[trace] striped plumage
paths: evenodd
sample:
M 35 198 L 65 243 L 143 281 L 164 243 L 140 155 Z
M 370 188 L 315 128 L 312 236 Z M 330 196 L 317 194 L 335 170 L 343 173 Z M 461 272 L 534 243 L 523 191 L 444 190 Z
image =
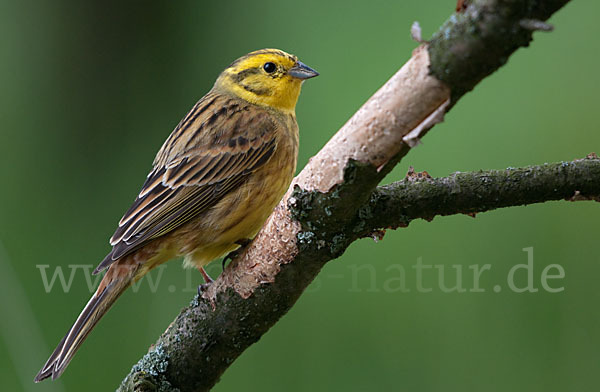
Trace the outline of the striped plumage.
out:
M 264 49 L 249 54 L 235 61 L 221 73 L 212 90 L 202 98 L 182 120 L 164 143 L 154 160 L 152 169 L 133 204 L 123 217 L 110 241 L 113 249 L 93 272 L 107 270 L 98 288 L 74 324 L 36 377 L 35 382 L 60 376 L 87 335 L 123 291 L 154 267 L 176 256 L 185 256 L 184 265 L 199 268 L 237 248 L 240 242 L 253 237 L 258 231 L 289 185 L 295 171 L 298 146 L 298 129 L 295 117 L 295 107 L 303 80 L 319 74 L 298 61 L 296 57 L 275 49 Z

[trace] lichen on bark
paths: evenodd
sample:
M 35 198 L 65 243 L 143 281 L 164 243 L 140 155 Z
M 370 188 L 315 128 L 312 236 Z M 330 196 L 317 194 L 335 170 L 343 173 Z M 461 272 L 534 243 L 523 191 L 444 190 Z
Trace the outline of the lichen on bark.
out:
M 545 20 L 568 0 L 473 0 L 463 13 L 452 16 L 428 44 L 416 49 L 411 58 L 342 128 L 310 162 L 294 180 L 298 188 L 289 191 L 252 243 L 231 263 L 220 277 L 186 307 L 160 338 L 148 356 L 136 365 L 120 387 L 119 391 L 156 390 L 204 391 L 210 389 L 234 360 L 250 345 L 255 342 L 288 311 L 326 262 L 342 254 L 353 240 L 366 236 L 380 237 L 382 228 L 406 226 L 411 219 L 422 218 L 429 219 L 436 215 L 450 213 L 450 205 L 470 212 L 467 202 L 480 202 L 480 210 L 493 207 L 497 192 L 508 192 L 519 187 L 501 187 L 488 194 L 493 196 L 494 200 L 469 199 L 453 192 L 453 182 L 465 188 L 487 182 L 482 172 L 467 179 L 458 174 L 452 178 L 433 180 L 433 184 L 416 182 L 392 185 L 375 189 L 379 182 L 410 149 L 403 138 L 452 98 L 452 105 L 483 78 L 505 63 L 512 51 L 529 42 L 532 33 L 515 22 L 524 18 Z M 547 178 L 550 184 L 565 174 L 575 176 L 570 163 Z M 505 181 L 513 181 L 517 172 L 511 171 L 508 176 L 496 172 Z
M 434 35 L 429 42 L 428 49 L 431 60 L 430 71 L 435 77 L 449 86 L 452 92 L 452 103 L 456 102 L 460 97 L 470 90 L 485 77 L 491 74 L 507 62 L 509 57 L 520 47 L 529 46 L 534 30 L 523 27 L 522 20 L 536 20 L 545 21 L 570 0 L 553 0 L 549 1 L 531 0 L 472 0 L 465 9 L 452 15 Z

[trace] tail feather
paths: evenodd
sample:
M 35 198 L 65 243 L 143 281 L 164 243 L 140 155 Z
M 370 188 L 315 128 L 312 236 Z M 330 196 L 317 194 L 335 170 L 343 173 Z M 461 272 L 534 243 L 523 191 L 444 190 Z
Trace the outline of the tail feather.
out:
M 102 317 L 121 294 L 131 285 L 134 272 L 130 269 L 124 274 L 120 274 L 114 267 L 119 267 L 115 265 L 107 271 L 97 291 L 91 298 L 67 334 L 63 338 L 33 381 L 39 382 L 47 378 L 56 379 L 62 374 L 85 339 Z

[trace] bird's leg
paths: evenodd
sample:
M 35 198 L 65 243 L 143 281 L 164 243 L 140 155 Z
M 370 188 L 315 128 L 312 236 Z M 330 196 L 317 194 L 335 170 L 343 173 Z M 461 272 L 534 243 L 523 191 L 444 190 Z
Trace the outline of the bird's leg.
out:
M 236 241 L 234 243 L 241 246 L 235 250 L 230 252 L 223 258 L 222 263 L 222 267 L 223 271 L 225 269 L 225 265 L 227 260 L 232 260 L 240 254 L 252 241 L 253 240 L 248 238 L 244 238 Z
M 213 283 L 214 281 L 207 273 L 203 267 L 199 267 L 198 269 L 199 271 L 202 275 L 205 282 L 205 283 L 198 286 L 198 293 L 200 296 L 205 289 L 209 286 L 209 284 Z
M 215 281 L 207 274 L 207 273 L 203 267 L 200 267 L 199 270 L 202 275 L 204 280 L 206 284 L 209 284 Z

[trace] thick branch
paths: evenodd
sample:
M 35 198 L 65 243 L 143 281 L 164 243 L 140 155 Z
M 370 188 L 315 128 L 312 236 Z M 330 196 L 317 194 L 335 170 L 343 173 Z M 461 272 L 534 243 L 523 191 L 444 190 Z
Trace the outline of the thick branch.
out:
M 542 21 L 546 20 L 570 0 L 552 0 L 532 1 L 510 0 L 469 0 L 470 5 L 464 11 L 451 18 L 439 29 L 430 42 L 429 51 L 431 58 L 431 73 L 452 88 L 452 101 L 456 101 L 465 93 L 473 89 L 482 79 L 495 71 L 507 62 L 510 55 L 521 46 L 528 46 L 534 30 L 544 30 Z
M 530 24 L 520 23 L 524 20 L 545 20 L 569 0 L 473 0 L 463 14 L 453 16 L 433 39 L 430 47 L 422 46 L 415 51 L 412 58 L 359 110 L 309 163 L 296 178 L 289 191 L 251 244 L 202 295 L 185 308 L 140 362 L 134 366 L 120 387 L 122 391 L 141 391 L 160 390 L 203 391 L 211 388 L 231 363 L 250 345 L 255 342 L 288 311 L 326 262 L 340 255 L 356 237 L 345 232 L 354 221 L 358 210 L 368 202 L 378 183 L 443 114 L 451 97 L 453 103 L 481 80 L 503 64 L 511 53 L 531 40 Z

